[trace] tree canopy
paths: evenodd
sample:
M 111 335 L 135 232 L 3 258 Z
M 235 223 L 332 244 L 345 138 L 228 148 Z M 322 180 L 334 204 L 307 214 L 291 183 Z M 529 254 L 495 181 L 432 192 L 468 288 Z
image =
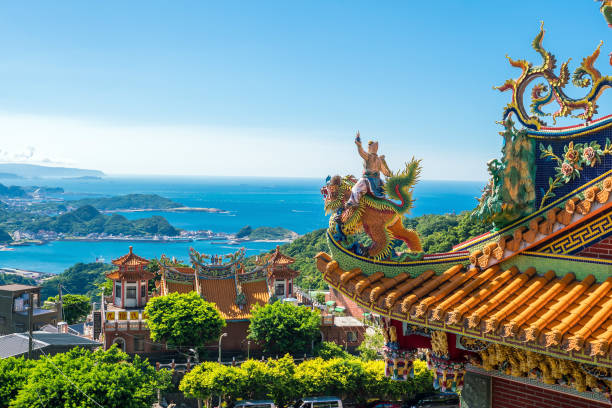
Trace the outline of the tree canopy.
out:
M 303 396 L 337 395 L 347 402 L 362 405 L 367 399 L 391 399 L 396 400 L 413 397 L 417 393 L 432 391 L 432 376 L 422 361 L 415 361 L 415 376 L 404 381 L 396 381 L 384 376 L 384 361 L 363 361 L 353 357 L 324 359 L 320 358 L 309 360 L 297 365 L 289 354 L 277 360 L 259 361 L 249 360 L 236 367 L 222 365 L 210 362 L 198 366 L 184 377 L 179 386 L 180 390 L 190 397 L 205 399 L 220 395 L 224 401 L 230 404 L 238 398 L 249 399 L 273 399 L 277 405 L 283 407 Z
M 57 286 L 60 282 L 68 293 L 75 294 L 85 295 L 91 298 L 97 298 L 96 301 L 100 301 L 98 297 L 102 291 L 100 287 L 106 280 L 105 274 L 114 269 L 112 265 L 94 262 L 96 263 L 77 263 L 56 276 L 44 281 L 41 286 L 41 298 L 47 298 L 58 294 Z
M 261 344 L 264 353 L 278 355 L 288 353 L 301 354 L 311 350 L 312 344 L 320 338 L 320 315 L 318 310 L 312 310 L 306 307 L 298 306 L 285 302 L 278 301 L 264 306 L 255 305 L 252 310 L 252 316 L 249 328 L 248 338 L 257 341 Z
M 219 338 L 222 329 L 226 324 L 213 303 L 206 302 L 195 291 L 186 294 L 172 293 L 166 296 L 154 297 L 147 303 L 145 310 L 152 340 L 158 342 L 165 342 L 171 345 L 184 348 L 199 347 Z
M 15 408 L 33 408 L 56 407 L 90 408 L 100 406 L 107 408 L 150 408 L 156 397 L 157 388 L 165 389 L 170 383 L 170 373 L 165 370 L 158 371 L 146 361 L 137 356 L 130 360 L 127 354 L 123 353 L 115 346 L 106 351 L 98 350 L 94 352 L 79 348 L 37 360 L 25 360 L 21 358 L 9 358 L 0 360 L 0 406 Z
M 77 323 L 87 316 L 91 309 L 91 300 L 89 297 L 82 295 L 77 295 L 67 294 L 62 296 L 63 319 L 69 324 Z M 59 301 L 59 296 L 60 295 L 48 298 L 48 300 L 55 303 Z

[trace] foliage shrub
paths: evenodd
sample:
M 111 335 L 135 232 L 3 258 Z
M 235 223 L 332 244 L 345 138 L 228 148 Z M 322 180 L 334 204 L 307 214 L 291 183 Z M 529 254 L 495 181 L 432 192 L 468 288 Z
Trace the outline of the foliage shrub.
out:
M 411 398 L 417 393 L 433 391 L 433 377 L 423 361 L 415 361 L 415 376 L 405 381 L 395 381 L 384 376 L 384 361 L 363 361 L 355 357 L 325 359 L 317 358 L 298 364 L 287 354 L 282 359 L 263 361 L 248 360 L 238 367 L 224 366 L 214 363 L 205 363 L 197 367 L 183 378 L 179 387 L 187 396 L 207 400 L 214 396 L 220 396 L 228 404 L 234 403 L 237 399 L 273 399 L 277 405 L 284 407 L 301 397 L 312 396 L 335 395 L 352 404 L 363 404 L 369 399 L 387 399 L 398 400 Z
M 200 347 L 219 338 L 222 329 L 226 324 L 213 303 L 207 302 L 194 291 L 186 294 L 172 293 L 165 296 L 155 297 L 149 300 L 145 308 L 148 326 L 149 326 L 152 340 L 158 342 L 165 342 L 174 346 L 187 348 Z
M 250 322 L 248 338 L 259 342 L 265 354 L 272 355 L 282 355 L 286 353 L 294 353 L 298 355 L 311 351 L 312 344 L 320 338 L 320 315 L 318 310 L 312 310 L 306 307 L 294 305 L 290 303 L 278 301 L 264 306 L 255 305 L 252 310 L 252 317 Z
M 25 360 L 21 358 L 9 358 L 0 360 L 0 406 L 14 408 L 34 408 L 57 407 L 86 408 L 101 406 L 105 407 L 150 408 L 157 395 L 157 388 L 166 389 L 170 383 L 171 374 L 165 370 L 156 371 L 152 365 L 136 356 L 130 360 L 128 356 L 114 346 L 107 351 L 100 350 L 93 352 L 79 348 L 48 357 L 44 356 L 38 360 Z

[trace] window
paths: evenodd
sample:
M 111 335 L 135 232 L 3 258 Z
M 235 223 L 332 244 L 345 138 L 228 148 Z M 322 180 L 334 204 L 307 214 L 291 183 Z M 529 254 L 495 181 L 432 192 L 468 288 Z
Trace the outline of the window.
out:
M 350 331 L 348 332 L 347 333 L 347 341 L 352 343 L 357 341 L 357 334 L 354 332 Z
M 314 402 L 313 404 L 313 408 L 336 408 L 339 406 L 338 401 L 322 401 L 320 402 Z
M 143 300 L 146 296 L 146 291 L 147 287 L 146 283 L 141 285 L 141 297 Z
M 115 284 L 115 296 L 119 298 L 120 296 L 121 298 L 121 282 L 119 281 L 118 280 Z
M 15 324 L 15 329 L 17 333 L 20 333 L 25 331 L 25 325 L 23 324 Z
M 134 286 L 127 286 L 126 289 L 126 299 L 136 299 L 136 287 Z
M 144 351 L 144 336 L 140 335 L 135 335 L 134 338 L 134 351 L 136 352 L 140 352 Z
M 285 284 L 284 280 L 277 280 L 275 283 L 275 295 L 278 296 L 285 296 Z

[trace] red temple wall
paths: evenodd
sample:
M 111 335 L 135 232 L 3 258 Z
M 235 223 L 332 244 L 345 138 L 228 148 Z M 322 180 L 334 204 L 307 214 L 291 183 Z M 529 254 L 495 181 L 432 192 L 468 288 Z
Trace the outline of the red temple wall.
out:
M 603 259 L 608 259 L 612 260 L 612 235 L 584 249 L 576 255 L 580 256 Z
M 352 300 L 334 288 L 330 288 L 330 292 L 326 297 L 326 301 L 335 301 L 337 306 L 345 307 L 345 315 L 352 316 L 358 318 L 363 318 L 363 309 L 359 306 Z
M 533 386 L 496 377 L 492 377 L 492 408 L 608 408 L 612 405 L 606 403 L 589 400 Z

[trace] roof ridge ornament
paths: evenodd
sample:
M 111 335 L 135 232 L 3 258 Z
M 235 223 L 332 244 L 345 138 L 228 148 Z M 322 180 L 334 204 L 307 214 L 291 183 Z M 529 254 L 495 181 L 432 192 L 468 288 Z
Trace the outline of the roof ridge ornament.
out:
M 612 87 L 612 76 L 604 76 L 593 66 L 599 55 L 603 41 L 601 41 L 593 53 L 583 59 L 580 65 L 574 72 L 571 79 L 574 86 L 582 88 L 590 87 L 588 93 L 580 99 L 571 98 L 565 94 L 564 89 L 570 79 L 568 64 L 571 59 L 561 64 L 559 75 L 555 74 L 556 62 L 556 57 L 545 49 L 542 45 L 544 34 L 544 24 L 542 20 L 540 30 L 532 42 L 532 48 L 542 56 L 542 65 L 534 66 L 526 60 L 514 60 L 510 57 L 506 56 L 511 66 L 522 69 L 521 75 L 516 79 L 507 79 L 503 85 L 494 88 L 502 92 L 512 90 L 512 101 L 504 108 L 503 117 L 504 122 L 514 113 L 519 121 L 527 128 L 538 130 L 547 124 L 541 118 L 551 115 L 554 125 L 557 118 L 570 116 L 584 120 L 588 123 L 597 112 L 597 101 L 605 89 Z M 532 116 L 527 112 L 523 102 L 524 94 L 530 84 L 538 78 L 546 83 L 536 83 L 532 89 L 530 109 Z M 544 112 L 542 108 L 554 100 L 559 105 L 559 109 L 552 114 Z M 577 110 L 584 110 L 581 114 L 575 115 L 571 114 Z

